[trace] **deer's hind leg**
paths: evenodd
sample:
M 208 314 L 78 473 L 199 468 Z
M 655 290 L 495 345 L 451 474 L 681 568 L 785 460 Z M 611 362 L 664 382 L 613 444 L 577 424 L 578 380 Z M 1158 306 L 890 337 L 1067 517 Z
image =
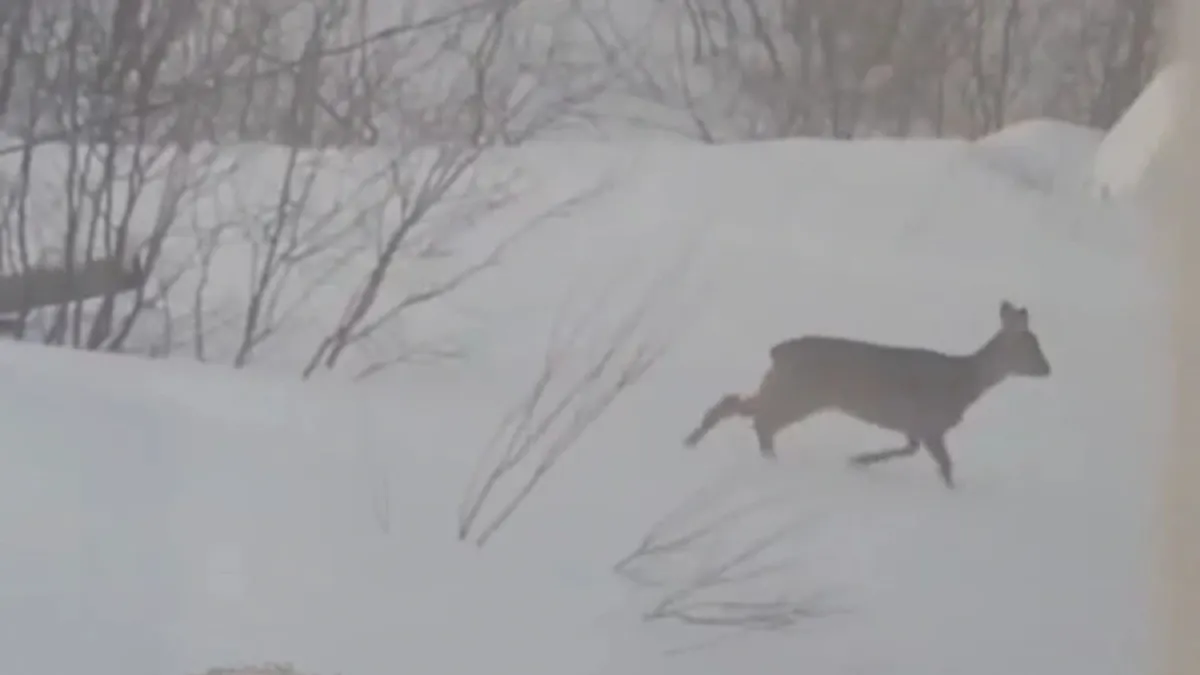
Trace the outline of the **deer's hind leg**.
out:
M 774 439 L 779 432 L 788 427 L 802 422 L 823 409 L 824 405 L 795 373 L 776 365 L 765 376 L 756 398 L 756 404 L 752 415 L 754 430 L 757 437 L 761 454 L 768 459 L 776 459 Z
M 710 431 L 716 426 L 728 418 L 738 416 L 749 416 L 753 414 L 753 398 L 748 398 L 735 394 L 727 394 L 705 412 L 700 423 L 684 440 L 686 447 L 693 447 Z
M 765 458 L 774 459 L 777 457 L 774 447 L 774 438 L 780 429 L 778 425 L 772 423 L 762 415 L 755 417 L 753 421 L 754 430 L 758 441 L 760 452 Z
M 756 412 L 753 419 L 754 428 L 759 444 L 760 451 L 765 458 L 775 459 L 774 439 L 779 432 L 788 427 L 802 422 L 823 409 L 820 405 L 804 402 L 782 411 L 772 410 L 768 408 Z
M 915 455 L 920 447 L 921 443 L 916 437 L 909 435 L 905 446 L 898 448 L 859 453 L 852 456 L 849 461 L 853 466 L 867 466 L 891 460 Z

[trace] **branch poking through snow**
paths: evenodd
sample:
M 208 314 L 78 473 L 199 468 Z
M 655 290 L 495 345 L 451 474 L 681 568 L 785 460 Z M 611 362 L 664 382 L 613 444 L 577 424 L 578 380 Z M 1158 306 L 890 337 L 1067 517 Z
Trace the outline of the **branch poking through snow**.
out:
M 482 546 L 505 524 L 567 452 L 571 450 L 622 394 L 637 384 L 665 353 L 668 342 L 662 337 L 643 337 L 648 319 L 661 313 L 670 285 L 660 279 L 633 309 L 623 316 L 614 329 L 602 337 L 600 354 L 582 358 L 582 338 L 601 331 L 586 318 L 575 325 L 560 316 L 559 330 L 555 330 L 541 368 L 526 396 L 503 418 L 476 469 L 460 507 L 458 535 L 461 541 L 473 536 L 476 545 Z M 500 497 L 497 493 L 507 483 L 516 483 L 508 497 Z M 594 311 L 596 303 L 579 305 L 591 309 L 585 315 L 593 318 L 604 313 Z M 493 513 L 486 521 L 479 521 L 485 510 Z M 573 360 L 585 358 L 582 370 Z
M 790 552 L 798 534 L 811 519 L 788 504 L 795 501 L 788 485 L 773 492 L 752 481 L 741 490 L 727 478 L 703 487 L 653 525 L 637 548 L 614 565 L 614 572 L 655 595 L 643 617 L 647 621 L 667 621 L 688 626 L 730 629 L 741 631 L 774 631 L 791 628 L 803 621 L 829 615 L 839 611 L 824 602 L 823 593 L 797 589 L 802 559 Z

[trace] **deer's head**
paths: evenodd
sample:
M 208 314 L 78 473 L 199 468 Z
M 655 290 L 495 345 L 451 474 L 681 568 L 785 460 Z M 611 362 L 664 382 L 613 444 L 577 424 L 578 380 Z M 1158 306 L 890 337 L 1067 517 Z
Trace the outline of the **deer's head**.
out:
M 1006 300 L 1001 303 L 999 312 L 1001 326 L 992 344 L 994 362 L 1008 374 L 1032 377 L 1048 377 L 1051 373 L 1051 367 L 1043 352 L 1038 338 L 1030 328 L 1028 308 L 1018 308 Z

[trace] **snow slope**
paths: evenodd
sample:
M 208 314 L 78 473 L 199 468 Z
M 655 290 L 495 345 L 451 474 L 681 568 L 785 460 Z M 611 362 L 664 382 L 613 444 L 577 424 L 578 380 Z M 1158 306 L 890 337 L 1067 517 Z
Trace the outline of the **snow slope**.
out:
M 982 159 L 1024 187 L 1049 193 L 1068 192 L 1086 187 L 1081 177 L 1087 177 L 1087 170 L 1092 164 L 1103 136 L 1098 130 L 1049 119 L 1035 119 L 1017 123 L 978 140 L 976 146 Z
M 1145 670 L 1151 477 L 1162 436 L 1161 308 L 1135 223 L 1080 194 L 1024 189 L 963 142 L 794 142 L 716 147 L 661 145 L 544 145 L 509 153 L 545 191 L 617 172 L 623 179 L 609 194 L 515 250 L 487 283 L 469 287 L 453 300 L 471 357 L 463 363 L 402 371 L 357 387 L 226 372 L 215 368 L 0 345 L 0 415 L 7 434 L 0 467 L 0 672 L 183 675 L 222 665 L 288 660 L 311 673 L 719 674 L 747 668 L 761 675 L 803 672 L 906 675 L 1121 674 Z M 981 402 L 950 440 L 961 487 L 946 492 L 925 456 L 859 473 L 844 466 L 848 453 L 889 445 L 897 439 L 832 415 L 783 433 L 778 464 L 762 463 L 747 427 L 731 422 L 690 451 L 679 442 L 717 395 L 756 384 L 770 344 L 791 334 L 822 332 L 957 351 L 972 350 L 994 331 L 1002 297 L 1026 305 L 1055 370 L 1050 380 L 1009 382 Z M 668 355 L 591 429 L 485 548 L 456 540 L 456 512 L 479 457 L 502 418 L 534 379 L 564 306 L 586 323 L 561 357 L 564 368 L 588 366 L 647 279 L 676 266 L 683 270 L 643 329 L 673 338 Z M 798 608 L 817 614 L 771 631 L 691 625 L 646 613 L 705 601 L 746 602 L 754 614 Z M 698 590 L 697 581 L 774 529 L 795 524 L 768 554 L 777 563 L 755 577 Z M 634 557 L 614 572 L 648 535 L 677 536 L 706 533 L 666 555 Z

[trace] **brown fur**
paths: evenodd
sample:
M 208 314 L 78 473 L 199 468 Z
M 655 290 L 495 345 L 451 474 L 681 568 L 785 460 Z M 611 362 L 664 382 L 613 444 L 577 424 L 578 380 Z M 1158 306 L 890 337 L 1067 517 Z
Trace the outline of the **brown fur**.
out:
M 988 342 L 971 354 L 952 355 L 926 349 L 900 347 L 826 336 L 806 336 L 783 341 L 770 348 L 771 365 L 754 395 L 727 394 L 706 411 L 699 425 L 685 439 L 686 446 L 695 446 L 711 429 L 730 417 L 750 417 L 763 455 L 774 459 L 774 437 L 783 429 L 822 411 L 836 410 L 864 422 L 904 434 L 907 442 L 903 447 L 859 454 L 850 458 L 853 465 L 864 466 L 915 454 L 923 445 L 936 462 L 946 487 L 953 487 L 952 464 L 945 443 L 945 434 L 960 423 L 966 411 L 986 392 L 1010 376 L 1047 377 L 1051 368 L 1029 323 L 1028 311 L 1005 301 L 1000 306 L 1001 326 Z

